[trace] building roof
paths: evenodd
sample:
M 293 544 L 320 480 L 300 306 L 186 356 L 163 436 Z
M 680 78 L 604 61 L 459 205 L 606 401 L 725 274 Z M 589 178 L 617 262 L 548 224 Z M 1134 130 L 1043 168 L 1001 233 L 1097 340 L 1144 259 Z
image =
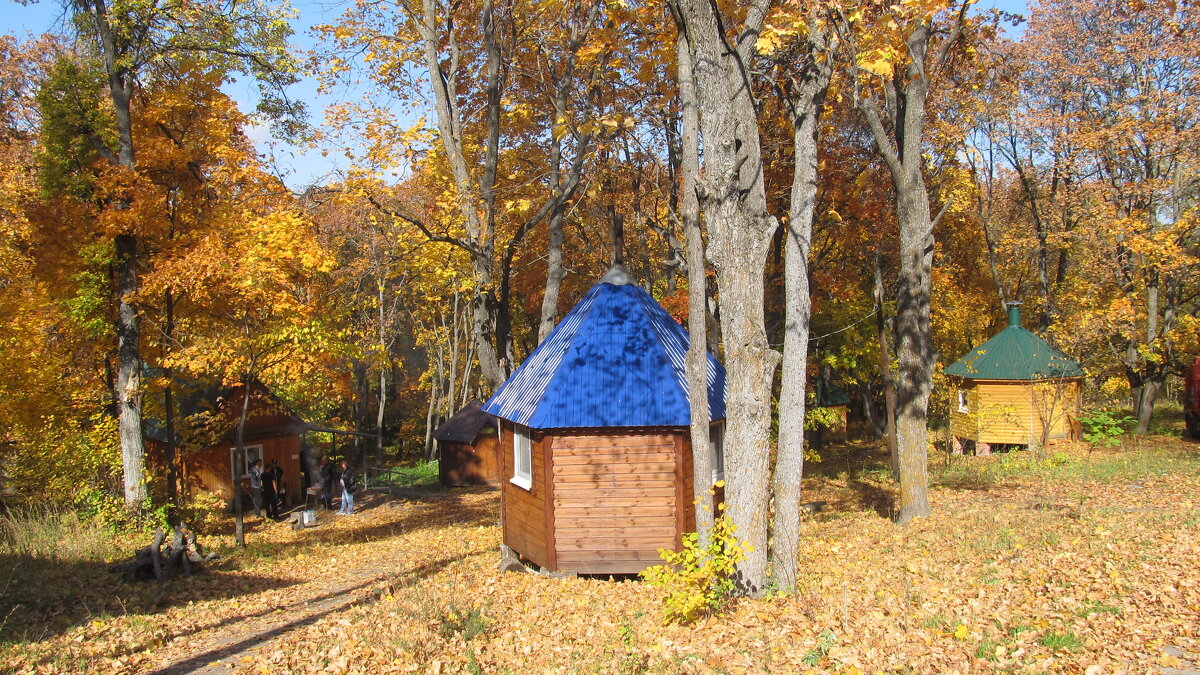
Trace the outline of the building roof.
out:
M 1053 347 L 1040 337 L 1022 327 L 1018 305 L 1014 303 L 1008 307 L 1008 326 L 987 341 L 946 368 L 945 374 L 969 379 L 992 380 L 1013 380 L 1024 381 L 1079 377 L 1084 376 L 1080 364 Z
M 245 387 L 241 384 L 230 387 L 215 383 L 193 382 L 176 383 L 177 406 L 176 417 L 176 440 L 180 442 L 188 419 L 205 414 L 209 415 L 201 435 L 211 441 L 232 441 L 235 436 L 242 398 Z M 309 424 L 285 408 L 275 395 L 261 381 L 255 380 L 251 384 L 251 397 L 245 434 L 246 440 L 272 436 L 303 434 L 310 428 Z M 168 442 L 164 418 L 154 415 L 148 415 L 142 418 L 145 438 L 164 443 Z
M 847 393 L 831 381 L 827 381 L 823 378 L 818 378 L 816 385 L 815 404 L 819 407 L 830 407 L 849 406 L 851 399 Z
M 492 416 L 482 411 L 482 402 L 473 400 L 464 407 L 434 431 L 433 436 L 436 440 L 457 443 L 473 443 L 485 427 L 490 426 L 494 427 L 495 421 Z
M 688 333 L 644 290 L 632 282 L 624 269 L 616 265 L 594 286 L 485 404 L 482 411 L 530 428 L 662 427 L 687 427 L 691 421 L 684 359 L 689 343 Z M 710 353 L 708 360 L 709 420 L 725 418 L 725 370 Z

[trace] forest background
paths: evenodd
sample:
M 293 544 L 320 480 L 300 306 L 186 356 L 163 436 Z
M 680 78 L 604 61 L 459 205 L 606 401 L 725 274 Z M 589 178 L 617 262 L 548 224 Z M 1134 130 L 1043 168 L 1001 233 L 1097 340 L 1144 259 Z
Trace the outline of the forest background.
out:
M 0 42 L 0 348 L 0 455 L 7 494 L 113 516 L 130 504 L 153 510 L 178 499 L 163 475 L 143 473 L 143 421 L 164 419 L 201 445 L 210 419 L 173 414 L 194 389 L 260 380 L 304 420 L 380 435 L 378 444 L 356 448 L 370 462 L 433 456 L 429 431 L 472 397 L 486 398 L 620 254 L 632 275 L 730 367 L 732 461 L 748 481 L 730 486 L 734 520 L 766 510 L 769 455 L 799 476 L 804 456 L 794 435 L 819 415 L 811 382 L 833 382 L 849 393 L 866 434 L 888 434 L 888 399 L 894 400 L 903 518 L 920 515 L 924 463 L 949 415 L 951 394 L 940 369 L 1003 327 L 1005 302 L 1021 300 L 1028 326 L 1084 365 L 1088 406 L 1129 410 L 1146 433 L 1156 405 L 1179 398 L 1178 377 L 1200 348 L 1200 229 L 1196 226 L 1198 78 L 1193 2 L 1045 0 L 1021 15 L 938 0 L 735 4 L 591 2 L 356 3 L 316 32 L 311 52 L 289 46 L 293 11 L 282 3 L 79 1 L 68 6 L 60 33 Z M 269 128 L 275 137 L 344 153 L 336 178 L 294 190 L 251 138 Z M 337 99 L 315 124 L 288 88 L 309 77 Z M 234 78 L 260 85 L 258 111 L 244 114 L 227 92 Z M 788 486 L 773 487 L 777 510 Z

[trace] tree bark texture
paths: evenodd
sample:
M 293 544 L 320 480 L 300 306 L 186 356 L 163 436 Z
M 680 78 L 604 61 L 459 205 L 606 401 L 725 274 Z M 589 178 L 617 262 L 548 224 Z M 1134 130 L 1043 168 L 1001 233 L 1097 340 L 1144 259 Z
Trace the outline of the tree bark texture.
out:
M 142 422 L 142 396 L 140 346 L 140 330 L 137 310 L 132 300 L 138 289 L 137 256 L 137 239 L 131 235 L 118 235 L 115 239 L 119 274 L 117 323 L 118 361 L 117 394 L 119 410 L 118 424 L 121 443 L 125 502 L 129 508 L 140 509 L 147 495 L 145 475 L 145 455 Z
M 139 316 L 133 301 L 139 285 L 139 241 L 133 233 L 127 232 L 114 237 L 118 269 L 116 329 L 118 358 L 116 391 L 118 425 L 122 457 L 125 506 L 135 509 L 141 508 L 148 494 L 145 483 L 145 453 L 142 423 L 142 402 Z M 128 46 L 114 28 L 109 8 L 105 0 L 93 0 L 76 3 L 75 10 L 92 16 L 107 77 L 117 130 L 118 144 L 115 164 L 131 172 L 135 167 L 135 156 L 130 105 L 133 93 L 133 79 L 126 62 Z M 113 208 L 128 209 L 131 204 L 119 201 Z
M 742 537 L 753 549 L 738 567 L 739 591 L 756 595 L 766 590 L 767 560 L 771 386 L 780 355 L 769 347 L 765 331 L 763 275 L 771 240 L 778 223 L 767 211 L 756 109 L 749 81 L 749 62 L 768 3 L 758 0 L 751 7 L 733 46 L 722 28 L 727 18 L 719 15 L 716 5 L 702 0 L 677 0 L 675 6 L 691 53 L 706 171 L 700 182 L 701 203 L 709 234 L 708 254 L 718 276 L 727 376 L 725 451 L 727 511 Z
M 882 255 L 877 253 L 875 257 L 874 276 L 874 304 L 879 351 L 879 373 L 883 384 L 885 401 L 885 429 L 893 480 L 899 480 L 900 475 L 898 446 L 896 426 L 896 391 L 895 378 L 891 369 L 891 336 L 884 313 L 884 292 L 882 268 L 883 264 Z
M 713 501 L 709 493 L 713 485 L 714 458 L 710 450 L 710 416 L 707 386 L 708 374 L 707 285 L 703 235 L 700 220 L 700 204 L 696 191 L 699 174 L 699 116 L 690 54 L 682 32 L 677 40 L 678 81 L 682 111 L 681 155 L 680 164 L 681 179 L 680 214 L 685 236 L 685 249 L 688 280 L 688 322 L 689 344 L 685 365 L 689 391 L 694 494 L 696 505 L 696 525 L 699 541 L 702 546 L 706 544 L 714 521 Z
M 774 515 L 771 531 L 771 582 L 776 591 L 789 592 L 795 590 L 799 549 L 799 523 L 805 443 L 804 429 L 806 396 L 808 346 L 811 316 L 811 302 L 809 278 L 809 255 L 817 190 L 818 148 L 818 119 L 831 75 L 831 59 L 818 60 L 815 55 L 824 49 L 824 36 L 814 20 L 809 27 L 809 56 L 803 69 L 794 78 L 794 85 L 788 103 L 792 125 L 795 160 L 788 221 L 784 229 L 785 324 L 779 402 L 778 443 L 773 486 Z
M 896 306 L 896 335 L 899 370 L 897 381 L 897 438 L 900 479 L 900 504 L 896 522 L 903 523 L 929 514 L 928 483 L 927 413 L 935 357 L 930 336 L 931 267 L 934 244 L 929 197 L 923 174 L 922 147 L 931 72 L 945 65 L 949 51 L 961 33 L 969 3 L 962 4 L 953 25 L 933 55 L 929 56 L 933 20 L 928 17 L 913 18 L 905 40 L 908 64 L 902 73 L 898 69 L 892 78 L 877 77 L 876 84 L 882 92 L 887 118 L 882 115 L 878 93 L 863 86 L 860 73 L 853 70 L 855 102 L 867 123 L 875 144 L 891 175 L 896 192 L 896 211 L 900 229 Z M 843 21 L 840 29 L 853 46 L 853 30 Z

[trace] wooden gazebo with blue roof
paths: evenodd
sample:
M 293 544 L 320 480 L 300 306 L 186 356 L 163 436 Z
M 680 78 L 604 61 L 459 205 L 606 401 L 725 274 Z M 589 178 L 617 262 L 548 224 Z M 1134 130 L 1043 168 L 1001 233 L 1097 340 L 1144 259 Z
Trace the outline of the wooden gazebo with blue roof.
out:
M 694 530 L 692 450 L 689 437 L 690 411 L 684 363 L 689 340 L 686 331 L 618 265 L 596 284 L 485 404 L 482 410 L 500 420 L 503 543 L 527 561 L 549 571 L 613 574 L 633 574 L 659 561 L 658 549 L 679 549 L 682 534 Z M 720 426 L 725 418 L 724 370 L 710 354 L 708 364 L 709 422 Z
M 1080 403 L 1083 372 L 1078 363 L 1021 325 L 1019 303 L 1011 303 L 1008 308 L 1008 326 L 984 343 L 949 366 L 944 371 L 955 390 L 951 405 L 950 426 L 956 452 L 961 452 L 965 442 L 974 443 L 977 454 L 987 454 L 993 444 L 1039 446 L 1052 439 L 1075 438 L 1078 432 L 1075 420 Z

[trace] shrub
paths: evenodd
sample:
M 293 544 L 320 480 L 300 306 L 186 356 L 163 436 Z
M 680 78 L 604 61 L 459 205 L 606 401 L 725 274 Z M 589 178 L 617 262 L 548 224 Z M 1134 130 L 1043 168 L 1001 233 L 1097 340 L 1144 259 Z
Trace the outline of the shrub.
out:
M 219 532 L 225 523 L 225 500 L 220 494 L 209 492 L 193 494 L 178 510 L 179 522 L 186 524 L 194 533 L 201 535 L 211 535 Z
M 722 515 L 715 520 L 706 546 L 700 546 L 697 533 L 688 533 L 683 536 L 681 551 L 659 550 L 660 555 L 667 564 L 649 567 L 641 573 L 642 578 L 651 585 L 664 590 L 664 623 L 688 623 L 702 616 L 719 611 L 733 593 L 735 567 L 751 549 L 735 537 L 736 527 L 727 515 Z
M 444 637 L 448 638 L 459 634 L 464 641 L 468 642 L 486 631 L 487 625 L 482 608 L 478 606 L 462 609 L 452 603 L 443 615 L 439 617 L 439 633 Z
M 1126 427 L 1135 420 L 1126 415 L 1118 415 L 1112 411 L 1102 410 L 1094 410 L 1079 416 L 1079 420 L 1085 428 L 1083 436 L 1090 445 L 1110 448 L 1118 446 L 1120 442 L 1119 437 L 1126 433 Z

